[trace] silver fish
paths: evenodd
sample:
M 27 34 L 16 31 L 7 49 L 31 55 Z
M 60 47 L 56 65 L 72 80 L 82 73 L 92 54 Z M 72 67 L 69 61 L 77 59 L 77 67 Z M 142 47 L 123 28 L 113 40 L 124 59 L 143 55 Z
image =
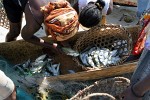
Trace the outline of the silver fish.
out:
M 81 61 L 84 65 L 89 66 L 88 62 L 87 61 L 88 56 L 88 52 L 85 52 L 81 54 L 80 53 L 79 57 Z
M 60 63 L 58 64 L 53 64 L 47 63 L 47 67 L 48 69 L 52 74 L 52 76 L 56 76 L 60 75 L 60 69 L 59 71 Z
M 79 56 L 79 52 L 76 51 L 70 48 L 64 47 L 61 48 L 63 52 L 67 55 L 75 57 Z
M 99 59 L 97 54 L 96 53 L 93 57 L 94 62 L 96 66 L 96 67 L 100 66 L 100 64 Z
M 69 70 L 67 71 L 71 74 L 75 73 L 75 71 L 73 70 Z
M 37 62 L 42 61 L 47 60 L 45 59 L 49 56 L 46 54 L 40 56 L 34 61 Z
M 91 56 L 88 56 L 87 59 L 88 64 L 93 67 L 95 67 L 95 65 L 93 61 Z
M 30 59 L 21 65 L 23 66 L 21 67 L 25 68 L 29 68 L 31 65 L 31 60 Z
M 43 67 L 46 65 L 47 61 L 40 61 L 37 63 L 38 62 L 34 62 L 33 61 L 32 66 L 30 69 L 31 72 L 34 73 L 40 73 L 41 72 Z
M 114 51 L 110 51 L 110 56 L 116 56 L 117 54 L 117 50 L 112 50 Z

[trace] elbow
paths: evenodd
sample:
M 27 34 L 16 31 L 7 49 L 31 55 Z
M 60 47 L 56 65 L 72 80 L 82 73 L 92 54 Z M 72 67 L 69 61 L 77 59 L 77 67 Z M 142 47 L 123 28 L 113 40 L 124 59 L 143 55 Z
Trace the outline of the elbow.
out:
M 30 41 L 31 37 L 27 36 L 28 35 L 21 34 L 22 38 L 26 41 Z

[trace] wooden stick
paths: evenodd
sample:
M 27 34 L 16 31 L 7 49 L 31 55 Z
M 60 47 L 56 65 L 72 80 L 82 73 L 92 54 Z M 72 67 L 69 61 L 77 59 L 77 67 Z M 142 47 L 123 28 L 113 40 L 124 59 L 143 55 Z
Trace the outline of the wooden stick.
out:
M 124 65 L 114 66 L 109 68 L 98 70 L 91 71 L 87 71 L 79 72 L 72 74 L 61 75 L 53 77 L 47 77 L 47 80 L 50 81 L 55 81 L 59 80 L 66 81 L 70 80 L 74 81 L 72 80 L 77 81 L 82 81 L 91 80 L 98 79 L 102 78 L 111 77 L 124 74 L 126 73 L 130 73 L 134 71 L 136 67 L 137 63 L 138 62 L 131 62 L 133 63 L 122 64 Z

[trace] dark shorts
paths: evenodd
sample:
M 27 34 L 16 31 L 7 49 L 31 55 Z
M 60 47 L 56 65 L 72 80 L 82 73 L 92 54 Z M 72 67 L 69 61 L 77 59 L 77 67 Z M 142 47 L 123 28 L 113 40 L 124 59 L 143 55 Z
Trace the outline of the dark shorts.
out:
M 20 2 L 22 6 L 20 6 L 18 0 L 3 0 L 3 4 L 8 18 L 10 22 L 11 21 L 13 23 L 17 23 L 21 21 L 23 12 L 25 8 L 26 4 L 28 0 L 20 0 Z

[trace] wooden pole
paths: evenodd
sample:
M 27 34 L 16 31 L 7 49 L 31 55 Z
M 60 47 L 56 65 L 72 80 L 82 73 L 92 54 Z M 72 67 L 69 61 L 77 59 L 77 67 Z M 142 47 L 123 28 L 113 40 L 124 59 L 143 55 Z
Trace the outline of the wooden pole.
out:
M 72 81 L 84 81 L 98 79 L 102 78 L 111 77 L 124 74 L 126 73 L 130 73 L 134 71 L 136 67 L 137 63 L 138 62 L 133 62 L 131 63 L 127 63 L 122 65 L 110 67 L 111 68 L 101 69 L 102 70 L 87 71 L 79 72 L 72 74 L 61 75 L 53 77 L 47 77 L 47 80 L 50 81 L 59 81 L 57 80 L 67 81 L 71 80 Z

